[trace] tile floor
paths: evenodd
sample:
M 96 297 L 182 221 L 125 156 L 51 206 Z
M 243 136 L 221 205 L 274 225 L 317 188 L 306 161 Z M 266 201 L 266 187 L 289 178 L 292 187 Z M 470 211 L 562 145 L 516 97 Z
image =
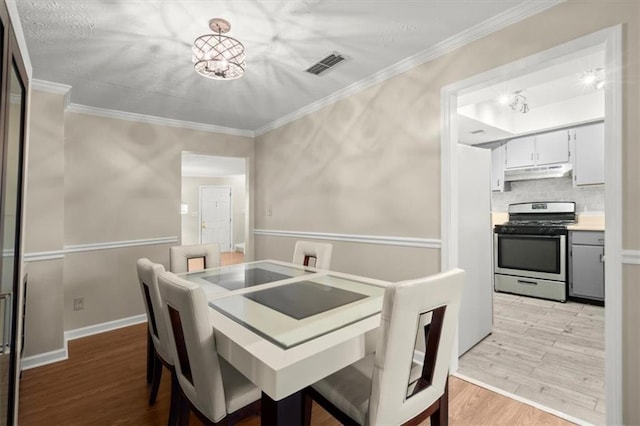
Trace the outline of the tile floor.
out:
M 604 308 L 572 302 L 562 303 L 501 293 L 494 293 L 494 324 L 493 333 L 460 358 L 459 373 L 596 425 L 605 424 L 604 361 Z

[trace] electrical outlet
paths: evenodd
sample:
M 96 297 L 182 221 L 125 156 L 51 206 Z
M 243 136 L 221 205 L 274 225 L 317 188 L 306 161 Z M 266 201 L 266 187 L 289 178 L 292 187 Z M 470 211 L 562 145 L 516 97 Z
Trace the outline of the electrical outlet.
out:
M 83 310 L 84 308 L 84 297 L 77 297 L 73 299 L 73 307 L 74 311 Z
M 273 211 L 271 206 L 268 206 L 268 210 L 267 212 L 268 216 L 272 216 L 273 215 Z

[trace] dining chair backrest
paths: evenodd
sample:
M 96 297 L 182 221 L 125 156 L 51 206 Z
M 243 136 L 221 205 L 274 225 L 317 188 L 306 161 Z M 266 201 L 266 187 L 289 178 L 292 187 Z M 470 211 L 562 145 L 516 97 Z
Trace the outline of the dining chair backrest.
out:
M 162 307 L 165 320 L 169 329 L 170 345 L 175 361 L 176 374 L 183 393 L 196 408 L 211 420 L 218 422 L 226 416 L 225 394 L 220 366 L 214 336 L 213 328 L 209 320 L 207 300 L 203 289 L 198 285 L 182 279 L 169 271 L 160 275 L 158 282 L 163 303 Z
M 330 269 L 333 245 L 329 243 L 323 243 L 304 241 L 297 241 L 295 245 L 293 259 L 292 263 L 305 266 L 311 266 L 320 269 Z
M 447 382 L 449 366 L 452 354 L 462 290 L 465 278 L 464 270 L 456 269 L 425 278 L 395 283 L 386 287 L 381 315 L 380 336 L 376 349 L 371 394 L 369 402 L 368 424 L 372 425 L 401 424 L 417 416 L 442 396 Z M 421 374 L 416 381 L 411 373 L 418 333 L 424 336 L 425 348 L 424 363 Z
M 220 249 L 218 244 L 199 244 L 197 245 L 192 245 L 174 246 L 170 248 L 170 268 L 171 272 L 175 273 L 192 272 L 209 268 L 214 268 L 220 266 Z
M 146 258 L 142 258 L 137 261 L 137 270 L 138 278 L 148 319 L 149 330 L 154 346 L 159 354 L 166 362 L 172 363 L 173 358 L 169 346 L 169 337 L 166 324 L 162 312 L 162 305 L 158 285 L 158 276 L 166 270 L 163 265 L 154 263 Z

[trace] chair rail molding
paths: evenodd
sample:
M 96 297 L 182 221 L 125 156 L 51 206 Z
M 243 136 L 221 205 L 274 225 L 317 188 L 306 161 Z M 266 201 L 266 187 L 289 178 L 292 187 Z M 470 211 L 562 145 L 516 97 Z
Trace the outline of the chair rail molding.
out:
M 303 238 L 321 240 L 341 241 L 368 244 L 389 245 L 407 247 L 414 247 L 436 249 L 440 249 L 441 245 L 441 241 L 437 239 L 391 236 L 369 235 L 334 233 L 311 232 L 303 231 L 273 230 L 265 229 L 254 229 L 254 235 L 272 236 L 294 238 Z
M 623 250 L 622 253 L 622 262 L 625 264 L 633 264 L 640 265 L 640 250 Z
M 70 253 L 82 252 L 100 250 L 120 248 L 129 247 L 161 244 L 178 243 L 178 236 L 171 236 L 169 237 L 164 237 L 144 239 L 119 241 L 112 242 L 94 243 L 71 245 L 65 245 L 64 250 L 65 254 Z
M 25 253 L 24 258 L 24 262 L 43 261 L 64 258 L 65 254 L 76 253 L 100 250 L 116 249 L 129 247 L 164 244 L 176 244 L 180 239 L 176 236 L 170 236 L 168 237 L 161 237 L 144 239 L 117 241 L 110 242 L 92 243 L 73 245 L 66 245 L 63 249 L 59 250 L 32 252 Z M 4 253 L 5 256 L 9 254 Z

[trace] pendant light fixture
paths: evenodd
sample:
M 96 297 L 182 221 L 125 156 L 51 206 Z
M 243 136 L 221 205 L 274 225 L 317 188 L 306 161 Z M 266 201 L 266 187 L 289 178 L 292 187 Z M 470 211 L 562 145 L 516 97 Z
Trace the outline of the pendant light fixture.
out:
M 224 35 L 230 30 L 231 26 L 229 22 L 220 18 L 214 18 L 209 21 L 209 26 L 214 33 L 203 35 L 195 39 L 192 50 L 193 54 L 192 59 L 194 64 L 194 68 L 197 73 L 207 78 L 219 80 L 230 80 L 237 79 L 243 76 L 245 71 L 245 47 L 241 42 L 234 38 Z

